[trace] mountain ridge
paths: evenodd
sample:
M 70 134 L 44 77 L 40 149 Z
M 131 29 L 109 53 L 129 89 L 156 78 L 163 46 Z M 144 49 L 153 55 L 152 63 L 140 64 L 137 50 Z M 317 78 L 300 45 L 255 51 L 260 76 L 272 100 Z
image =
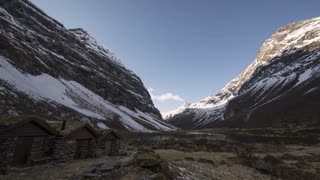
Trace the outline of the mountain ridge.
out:
M 89 122 L 96 126 L 102 123 L 106 127 L 136 131 L 171 130 L 175 128 L 163 122 L 159 111 L 154 106 L 149 93 L 138 76 L 132 71 L 126 68 L 109 50 L 98 44 L 98 42 L 84 30 L 80 28 L 72 29 L 67 29 L 60 23 L 47 15 L 30 1 L 24 0 L 15 1 L 0 1 L 0 24 L 1 28 L 0 39 L 0 67 L 1 71 L 0 82 L 0 115 L 34 114 L 50 118 L 80 120 Z
M 186 108 L 181 113 L 181 108 L 177 111 L 172 111 L 168 116 L 162 117 L 178 127 L 189 128 L 205 127 L 215 121 L 221 121 L 227 118 L 231 118 L 229 116 L 225 116 L 225 112 L 231 110 L 226 110 L 227 106 L 229 109 L 228 103 L 237 96 L 242 86 L 254 76 L 254 73 L 260 69 L 269 65 L 270 61 L 276 59 L 281 61 L 281 56 L 291 52 L 293 53 L 297 50 L 303 48 L 308 49 L 308 46 L 315 46 L 315 48 L 320 48 L 319 41 L 320 17 L 316 17 L 314 18 L 300 21 L 288 24 L 276 30 L 276 31 L 271 37 L 264 42 L 260 49 L 254 62 L 247 67 L 242 73 L 232 80 L 223 88 L 219 92 L 208 97 L 198 103 L 193 103 Z M 317 59 L 313 60 L 317 62 Z

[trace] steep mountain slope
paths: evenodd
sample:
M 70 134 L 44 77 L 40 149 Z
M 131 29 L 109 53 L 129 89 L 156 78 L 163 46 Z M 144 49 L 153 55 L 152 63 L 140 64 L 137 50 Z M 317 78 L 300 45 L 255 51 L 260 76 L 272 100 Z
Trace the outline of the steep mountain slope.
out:
M 220 125 L 240 127 L 258 127 L 272 125 L 296 124 L 297 122 L 304 123 L 314 121 L 319 122 L 320 117 L 318 108 L 319 106 L 320 76 L 320 18 L 319 17 L 286 25 L 275 32 L 270 39 L 266 40 L 260 49 L 257 57 L 251 65 L 216 94 L 208 97 L 198 103 L 194 103 L 167 114 L 164 118 L 175 125 L 184 128 L 194 128 L 209 127 L 212 125 Z
M 67 29 L 61 24 L 47 15 L 28 0 L 15 0 L 13 1 L 0 1 L 0 115 L 34 114 L 50 118 L 89 121 L 102 128 L 112 127 L 120 129 L 126 129 L 134 131 L 165 130 L 170 130 L 174 127 L 163 122 L 159 112 L 154 106 L 149 94 L 139 77 L 123 66 L 121 62 L 107 49 L 97 43 L 95 39 L 82 29 Z

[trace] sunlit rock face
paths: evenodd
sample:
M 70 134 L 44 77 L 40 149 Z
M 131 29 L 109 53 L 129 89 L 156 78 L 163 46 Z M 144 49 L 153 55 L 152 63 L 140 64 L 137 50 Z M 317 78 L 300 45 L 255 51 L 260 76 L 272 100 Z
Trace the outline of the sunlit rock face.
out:
M 268 39 L 262 45 L 254 62 L 250 65 L 239 75 L 217 93 L 204 99 L 198 103 L 191 104 L 181 110 L 182 108 L 167 114 L 164 118 L 176 126 L 184 128 L 201 128 L 221 126 L 244 127 L 287 126 L 291 126 L 301 124 L 310 124 L 319 123 L 319 105 L 320 101 L 319 97 L 320 85 L 319 75 L 320 69 L 320 17 L 310 19 L 289 24 L 279 29 Z

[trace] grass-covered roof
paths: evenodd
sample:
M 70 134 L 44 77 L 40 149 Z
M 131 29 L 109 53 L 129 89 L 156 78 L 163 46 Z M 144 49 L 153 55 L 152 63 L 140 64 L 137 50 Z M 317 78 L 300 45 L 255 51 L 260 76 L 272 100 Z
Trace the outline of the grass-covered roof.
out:
M 71 133 L 80 128 L 85 127 L 89 128 L 97 137 L 99 133 L 96 128 L 93 128 L 90 124 L 78 121 L 70 121 L 66 120 L 65 123 L 64 129 L 62 129 L 63 121 L 48 121 L 49 125 L 57 131 L 58 131 L 61 136 L 65 136 Z
M 47 124 L 48 120 L 36 116 L 30 115 L 21 115 L 19 116 L 4 116 L 0 117 L 0 132 L 2 132 L 10 130 L 20 126 L 24 124 L 25 123 L 32 122 L 40 126 L 50 133 L 55 134 L 57 133 L 52 127 Z

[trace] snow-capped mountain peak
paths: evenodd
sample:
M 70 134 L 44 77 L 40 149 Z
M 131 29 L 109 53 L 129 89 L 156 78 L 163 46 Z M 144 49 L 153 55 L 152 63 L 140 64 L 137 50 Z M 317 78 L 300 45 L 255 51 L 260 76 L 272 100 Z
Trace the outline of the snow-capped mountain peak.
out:
M 239 75 L 231 81 L 217 93 L 210 96 L 197 103 L 190 104 L 188 108 L 180 108 L 176 111 L 172 111 L 169 116 L 163 117 L 173 124 L 182 127 L 189 128 L 204 127 L 216 121 L 233 118 L 239 113 L 237 109 L 249 108 L 245 106 L 235 108 L 232 102 L 238 101 L 243 102 L 245 101 L 238 96 L 248 95 L 248 92 L 255 90 L 262 99 L 261 102 L 269 98 L 264 97 L 271 94 L 269 92 L 277 85 L 281 84 L 284 88 L 288 84 L 293 85 L 298 84 L 301 79 L 307 80 L 311 77 L 316 76 L 319 72 L 319 59 L 320 37 L 320 17 L 314 18 L 289 24 L 279 29 L 268 39 L 262 45 L 255 60 Z

